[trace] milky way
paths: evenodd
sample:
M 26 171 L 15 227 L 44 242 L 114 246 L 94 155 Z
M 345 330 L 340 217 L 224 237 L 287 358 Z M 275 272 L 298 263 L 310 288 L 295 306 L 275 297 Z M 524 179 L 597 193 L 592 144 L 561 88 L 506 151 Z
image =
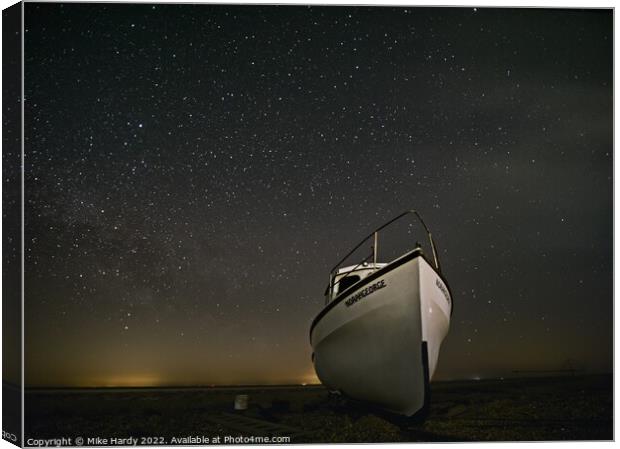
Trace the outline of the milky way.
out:
M 438 243 L 443 270 L 454 295 L 454 312 L 436 378 L 509 375 L 516 370 L 559 369 L 611 370 L 612 348 L 612 10 L 573 10 L 515 9 L 85 4 L 25 4 L 25 12 L 25 255 L 26 383 L 32 385 L 145 385 L 315 382 L 310 356 L 309 325 L 324 303 L 323 293 L 331 266 L 369 231 L 406 209 L 419 209 Z M 393 244 L 404 249 L 426 236 L 408 231 Z

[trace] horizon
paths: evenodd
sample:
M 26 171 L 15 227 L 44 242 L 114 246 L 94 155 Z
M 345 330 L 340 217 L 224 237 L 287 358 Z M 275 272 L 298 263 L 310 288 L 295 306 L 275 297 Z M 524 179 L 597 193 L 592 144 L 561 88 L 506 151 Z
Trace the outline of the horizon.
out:
M 222 383 L 214 384 L 205 383 L 201 384 L 104 384 L 62 385 L 58 384 L 36 385 L 28 385 L 23 389 L 44 390 L 91 389 L 192 389 L 225 388 L 251 388 L 274 387 L 295 387 L 304 386 L 313 387 L 324 386 L 317 378 L 316 382 L 263 383 L 231 384 Z M 572 377 L 603 376 L 613 375 L 614 371 L 586 370 L 528 370 L 505 373 L 500 373 L 484 376 L 473 375 L 466 377 L 432 379 L 431 384 L 446 382 L 472 382 L 494 380 L 544 379 Z M 18 388 L 18 385 L 5 380 L 4 383 Z

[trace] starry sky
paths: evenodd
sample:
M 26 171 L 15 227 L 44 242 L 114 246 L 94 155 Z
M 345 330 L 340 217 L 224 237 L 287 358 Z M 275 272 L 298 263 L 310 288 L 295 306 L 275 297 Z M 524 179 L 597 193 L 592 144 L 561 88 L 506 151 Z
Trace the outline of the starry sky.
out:
M 514 371 L 576 368 L 590 372 L 612 370 L 612 11 L 600 10 L 297 6 L 74 4 L 25 4 L 25 337 L 25 377 L 27 386 L 195 385 L 300 383 L 317 381 L 310 360 L 309 325 L 322 306 L 330 268 L 362 237 L 405 209 L 419 209 L 437 241 L 444 274 L 453 292 L 454 312 L 436 375 L 437 380 L 514 375 Z M 407 249 L 425 234 L 409 229 L 380 251 L 380 261 L 390 261 L 389 251 Z

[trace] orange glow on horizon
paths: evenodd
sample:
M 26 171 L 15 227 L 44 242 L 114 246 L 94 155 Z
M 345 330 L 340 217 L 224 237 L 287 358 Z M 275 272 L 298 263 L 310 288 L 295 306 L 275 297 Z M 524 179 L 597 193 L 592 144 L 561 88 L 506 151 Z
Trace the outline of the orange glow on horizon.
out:
M 87 379 L 73 383 L 71 386 L 78 388 L 129 388 L 133 387 L 137 388 L 152 387 L 183 387 L 204 386 L 215 387 L 251 385 L 315 385 L 321 383 L 314 372 L 310 372 L 296 378 L 286 379 L 261 379 L 253 382 L 251 381 L 242 382 L 238 381 L 215 381 L 211 380 L 187 382 L 174 382 L 157 375 L 149 374 L 132 374 L 107 377 L 103 378 Z M 56 386 L 63 387 L 61 384 Z
M 77 386 L 83 388 L 92 388 L 101 387 L 105 388 L 124 387 L 160 387 L 165 385 L 161 378 L 153 375 L 128 375 L 126 376 L 111 377 L 103 379 L 94 379 L 90 381 L 86 381 L 78 384 Z

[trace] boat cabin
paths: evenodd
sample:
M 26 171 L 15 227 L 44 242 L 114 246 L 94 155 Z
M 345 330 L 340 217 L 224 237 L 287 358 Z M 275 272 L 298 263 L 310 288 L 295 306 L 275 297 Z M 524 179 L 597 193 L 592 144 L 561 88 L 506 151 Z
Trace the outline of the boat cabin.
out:
M 354 265 L 340 268 L 337 270 L 326 291 L 326 303 L 330 302 L 347 289 L 379 269 L 387 265 L 386 263 L 373 263 L 365 262 L 362 264 Z

